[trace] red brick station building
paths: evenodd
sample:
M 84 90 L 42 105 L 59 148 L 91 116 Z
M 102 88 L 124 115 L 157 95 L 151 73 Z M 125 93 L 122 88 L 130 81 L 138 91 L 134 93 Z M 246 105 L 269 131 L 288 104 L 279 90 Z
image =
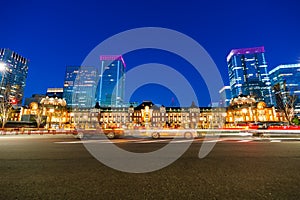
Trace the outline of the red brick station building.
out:
M 190 106 L 186 107 L 172 107 L 158 106 L 150 101 L 143 101 L 139 106 L 119 107 L 102 107 L 87 109 L 77 109 L 79 108 L 67 109 L 65 99 L 44 97 L 39 103 L 33 102 L 27 107 L 23 107 L 17 112 L 13 112 L 8 120 L 20 122 L 25 121 L 39 122 L 39 126 L 48 129 L 71 129 L 75 128 L 92 129 L 100 125 L 105 127 L 109 126 L 133 128 L 142 127 L 196 128 L 202 129 L 215 128 L 232 128 L 259 122 L 267 123 L 282 123 L 286 121 L 283 113 L 279 111 L 274 107 L 269 107 L 263 102 L 256 102 L 254 98 L 242 96 L 232 99 L 229 107 L 225 108 L 215 107 L 198 107 L 192 102 Z

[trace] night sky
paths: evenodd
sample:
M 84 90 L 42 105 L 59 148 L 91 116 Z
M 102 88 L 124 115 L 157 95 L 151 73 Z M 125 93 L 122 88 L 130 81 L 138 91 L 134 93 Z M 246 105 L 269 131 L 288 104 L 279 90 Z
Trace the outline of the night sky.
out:
M 249 1 L 169 1 L 158 0 L 146 1 L 117 1 L 113 0 L 101 1 L 51 1 L 1 1 L 0 8 L 1 29 L 0 36 L 0 48 L 9 48 L 30 59 L 29 69 L 25 92 L 25 97 L 29 97 L 33 94 L 45 93 L 48 87 L 63 87 L 65 69 L 67 65 L 80 65 L 89 52 L 102 41 L 113 35 L 126 30 L 141 27 L 162 27 L 176 30 L 191 37 L 204 47 L 213 59 L 221 72 L 225 83 L 229 85 L 226 58 L 231 49 L 261 46 L 265 46 L 267 61 L 269 65 L 269 70 L 281 64 L 300 62 L 300 4 L 298 0 L 270 1 L 253 0 Z M 151 62 L 157 62 L 177 68 L 186 68 L 181 72 L 189 78 L 193 87 L 197 94 L 201 94 L 199 105 L 204 106 L 208 105 L 210 101 L 206 95 L 205 84 L 189 70 L 188 63 L 174 55 L 158 50 L 142 50 L 124 55 L 128 70 L 135 66 Z M 132 101 L 152 100 L 157 104 L 171 105 L 173 94 L 162 87 L 157 85 L 147 85 L 138 89 L 132 97 Z

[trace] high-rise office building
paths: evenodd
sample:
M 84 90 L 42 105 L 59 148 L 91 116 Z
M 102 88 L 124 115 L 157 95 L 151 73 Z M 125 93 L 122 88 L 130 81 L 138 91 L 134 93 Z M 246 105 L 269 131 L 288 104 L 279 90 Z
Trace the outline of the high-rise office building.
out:
M 96 67 L 86 66 L 67 66 L 66 69 L 64 85 L 63 92 L 63 97 L 66 101 L 68 107 L 89 108 L 94 107 L 95 105 L 96 81 L 97 83 L 97 71 Z
M 230 86 L 225 86 L 219 91 L 220 97 L 220 107 L 228 107 L 230 103 L 231 97 L 231 91 Z
M 272 86 L 273 86 L 278 83 L 281 87 L 282 93 L 288 92 L 297 96 L 297 99 L 295 103 L 295 113 L 300 114 L 300 67 L 300 63 L 298 64 L 292 64 L 280 65 L 275 68 L 269 72 L 269 75 Z M 285 84 L 287 92 L 286 90 L 285 92 L 283 88 Z M 275 99 L 275 103 L 278 104 L 276 100 L 276 95 L 274 95 Z M 285 96 L 285 93 L 281 95 Z
M 66 101 L 68 107 L 69 107 L 76 106 L 74 105 L 72 100 L 74 87 L 75 82 L 80 66 L 67 66 L 66 69 L 64 82 L 63 93 L 63 97 Z
M 13 99 L 16 104 L 21 105 L 22 103 L 26 81 L 28 70 L 28 68 L 29 60 L 25 58 L 17 53 L 9 49 L 4 48 L 0 48 L 0 73 L 1 79 L 0 98 L 3 98 L 3 94 L 4 94 L 6 90 L 9 90 L 9 95 L 11 99 Z
M 257 101 L 265 101 L 268 106 L 273 104 L 271 89 L 271 85 L 268 74 L 267 67 L 267 63 L 265 57 L 265 52 L 264 47 L 255 47 L 253 48 L 233 49 L 227 57 L 228 70 L 231 90 L 232 98 L 236 97 L 242 94 L 247 95 L 253 96 Z
M 97 91 L 97 100 L 102 107 L 119 107 L 124 105 L 125 73 L 125 63 L 121 55 L 104 55 L 99 57 L 101 62 L 99 72 L 99 81 Z

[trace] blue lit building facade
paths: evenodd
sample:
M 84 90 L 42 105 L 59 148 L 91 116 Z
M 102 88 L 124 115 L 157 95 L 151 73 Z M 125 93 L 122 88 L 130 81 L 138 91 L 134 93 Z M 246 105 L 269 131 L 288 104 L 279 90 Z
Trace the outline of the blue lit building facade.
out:
M 22 105 L 23 95 L 24 97 L 24 91 L 26 84 L 26 82 L 28 71 L 29 60 L 25 58 L 17 53 L 9 49 L 5 48 L 1 48 L 0 51 L 0 63 L 1 67 L 0 76 L 1 80 L 0 91 L 0 98 L 3 98 L 3 95 L 5 91 L 9 87 L 10 92 L 9 93 L 10 98 L 13 99 L 16 104 L 21 105 Z
M 292 64 L 280 65 L 275 68 L 269 72 L 270 81 L 273 86 L 278 83 L 279 83 L 283 92 L 289 92 L 293 95 L 294 94 L 298 97 L 295 103 L 295 113 L 299 115 L 300 115 L 300 63 L 298 64 Z M 284 85 L 284 82 L 286 86 L 288 91 L 284 91 L 283 89 Z M 274 95 L 275 99 L 275 103 L 277 104 L 276 99 L 276 95 Z
M 120 107 L 124 106 L 124 101 L 125 79 L 125 63 L 121 55 L 104 55 L 100 56 L 100 60 L 99 77 L 98 86 L 97 91 L 96 98 L 99 103 L 101 107 Z
M 267 67 L 267 63 L 265 57 L 265 52 L 264 47 L 255 47 L 253 48 L 233 49 L 227 57 L 228 70 L 231 90 L 232 98 L 236 97 L 240 95 L 249 95 L 254 97 L 258 101 L 264 101 L 268 106 L 273 105 L 273 102 L 271 89 L 271 85 L 268 74 Z
M 79 108 L 91 108 L 95 106 L 95 97 L 96 89 L 97 75 L 97 71 L 96 67 L 88 66 L 67 66 L 66 69 L 64 84 L 63 93 L 63 97 L 66 101 L 68 107 Z
M 74 89 L 74 85 L 75 83 L 76 77 L 78 73 L 80 66 L 67 66 L 66 68 L 64 84 L 63 91 L 63 97 L 66 101 L 68 107 L 76 106 L 73 103 L 72 98 Z

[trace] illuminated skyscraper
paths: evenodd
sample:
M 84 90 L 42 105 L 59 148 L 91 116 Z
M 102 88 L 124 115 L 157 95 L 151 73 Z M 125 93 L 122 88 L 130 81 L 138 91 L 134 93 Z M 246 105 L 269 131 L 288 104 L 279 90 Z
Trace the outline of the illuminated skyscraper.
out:
M 81 66 L 67 66 L 65 76 L 64 87 L 63 92 L 63 96 L 67 103 L 67 106 L 70 107 L 86 108 L 90 108 L 95 106 L 95 94 L 96 90 L 97 72 L 96 67 Z
M 285 97 L 284 92 L 291 92 L 289 93 L 294 94 L 298 97 L 295 103 L 295 111 L 299 116 L 300 114 L 300 83 L 299 85 L 300 79 L 300 63 L 298 64 L 292 64 L 280 65 L 275 68 L 269 72 L 269 75 L 272 86 L 273 86 L 278 83 L 280 84 L 283 95 Z M 276 94 L 274 95 L 275 99 L 275 103 L 277 104 L 278 99 L 276 99 Z M 285 85 L 288 91 L 284 91 L 283 87 Z
M 64 84 L 63 93 L 63 97 L 66 101 L 68 107 L 72 107 L 73 106 L 72 99 L 74 87 L 76 77 L 78 73 L 80 66 L 67 66 L 66 68 Z M 75 107 L 75 104 L 74 105 Z
M 256 48 L 233 49 L 227 57 L 227 62 L 228 66 L 229 76 L 232 98 L 236 97 L 242 94 L 254 96 L 257 101 L 265 101 L 269 105 L 273 104 L 271 89 L 271 84 L 268 75 L 267 67 L 267 63 L 265 57 L 265 52 L 264 47 L 254 47 Z
M 5 49 L 0 49 L 0 74 L 1 78 L 0 93 L 0 98 L 3 98 L 3 95 L 6 90 L 9 89 L 9 95 L 11 99 L 13 99 L 16 104 L 21 105 L 22 103 L 26 81 L 28 70 L 28 68 L 29 60 L 9 49 L 3 48 Z
M 99 72 L 99 82 L 97 92 L 97 100 L 102 107 L 118 107 L 123 106 L 124 102 L 125 72 L 125 63 L 121 55 L 103 55 L 105 56 L 100 56 L 100 63 L 101 61 Z

